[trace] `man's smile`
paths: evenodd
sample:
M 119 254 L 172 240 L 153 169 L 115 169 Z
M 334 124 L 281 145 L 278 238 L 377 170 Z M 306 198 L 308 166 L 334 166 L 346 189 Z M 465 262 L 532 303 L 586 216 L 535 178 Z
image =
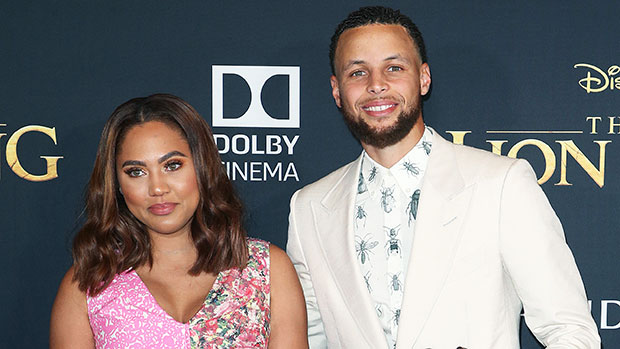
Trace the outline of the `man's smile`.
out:
M 383 116 L 389 114 L 394 111 L 394 110 L 398 105 L 398 103 L 392 101 L 384 100 L 376 100 L 365 104 L 360 108 L 370 116 Z

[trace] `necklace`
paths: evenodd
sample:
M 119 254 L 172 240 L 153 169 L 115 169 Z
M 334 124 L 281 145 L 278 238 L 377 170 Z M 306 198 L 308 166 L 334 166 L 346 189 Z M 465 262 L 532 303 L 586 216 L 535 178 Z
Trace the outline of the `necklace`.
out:
M 183 253 L 188 251 L 195 247 L 194 246 L 190 246 L 180 249 L 165 250 L 157 249 L 152 252 L 170 255 L 175 255 Z

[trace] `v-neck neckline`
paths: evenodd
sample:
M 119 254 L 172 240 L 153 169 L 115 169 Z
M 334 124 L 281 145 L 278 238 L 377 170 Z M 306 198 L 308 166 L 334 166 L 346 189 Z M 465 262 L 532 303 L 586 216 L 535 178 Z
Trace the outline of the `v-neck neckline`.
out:
M 216 289 L 221 287 L 221 280 L 225 271 L 222 271 L 218 273 L 209 291 L 205 297 L 200 308 L 191 316 L 187 322 L 182 322 L 177 320 L 164 309 L 163 308 L 156 299 L 135 269 L 129 271 L 138 279 L 139 283 L 144 290 L 148 295 L 155 307 L 171 320 L 178 324 L 185 325 L 189 325 L 192 321 L 205 307 L 207 302 L 212 296 Z

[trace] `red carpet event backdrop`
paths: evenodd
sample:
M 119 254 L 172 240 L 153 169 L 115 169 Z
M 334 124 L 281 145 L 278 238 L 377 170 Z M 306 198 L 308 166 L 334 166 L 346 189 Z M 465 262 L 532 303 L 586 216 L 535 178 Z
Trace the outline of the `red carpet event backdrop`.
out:
M 285 247 L 290 196 L 294 191 L 357 157 L 362 149 L 346 128 L 331 96 L 328 51 L 330 37 L 337 23 L 353 10 L 373 2 L 337 1 L 293 2 L 276 0 L 252 2 L 189 1 L 7 2 L 0 6 L 0 261 L 3 285 L 0 289 L 0 348 L 47 347 L 50 310 L 60 279 L 71 264 L 70 247 L 73 234 L 82 222 L 83 194 L 94 161 L 97 143 L 105 120 L 117 105 L 131 98 L 159 92 L 173 93 L 189 101 L 212 126 L 225 168 L 245 201 L 248 233 Z M 427 1 L 388 1 L 381 4 L 401 9 L 418 24 L 426 41 L 432 77 L 432 90 L 424 105 L 424 120 L 449 140 L 530 161 L 564 228 L 581 272 L 605 348 L 620 348 L 620 234 L 620 43 L 617 26 L 620 5 L 618 1 L 480 2 L 452 1 L 438 3 Z M 540 348 L 527 328 L 521 330 L 522 348 Z M 450 318 L 446 318 L 446 331 L 450 331 Z

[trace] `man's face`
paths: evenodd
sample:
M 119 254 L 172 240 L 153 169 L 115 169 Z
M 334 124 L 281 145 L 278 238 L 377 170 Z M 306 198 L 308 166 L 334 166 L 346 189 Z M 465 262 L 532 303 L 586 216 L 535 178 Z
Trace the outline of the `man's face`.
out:
M 430 70 L 427 64 L 421 64 L 415 45 L 405 28 L 399 25 L 372 24 L 346 30 L 339 38 L 334 60 L 336 75 L 331 77 L 332 93 L 337 105 L 341 110 L 348 125 L 352 132 L 363 144 L 381 148 L 395 144 L 407 135 L 416 124 L 423 128 L 421 117 L 421 96 L 428 92 L 430 85 Z

